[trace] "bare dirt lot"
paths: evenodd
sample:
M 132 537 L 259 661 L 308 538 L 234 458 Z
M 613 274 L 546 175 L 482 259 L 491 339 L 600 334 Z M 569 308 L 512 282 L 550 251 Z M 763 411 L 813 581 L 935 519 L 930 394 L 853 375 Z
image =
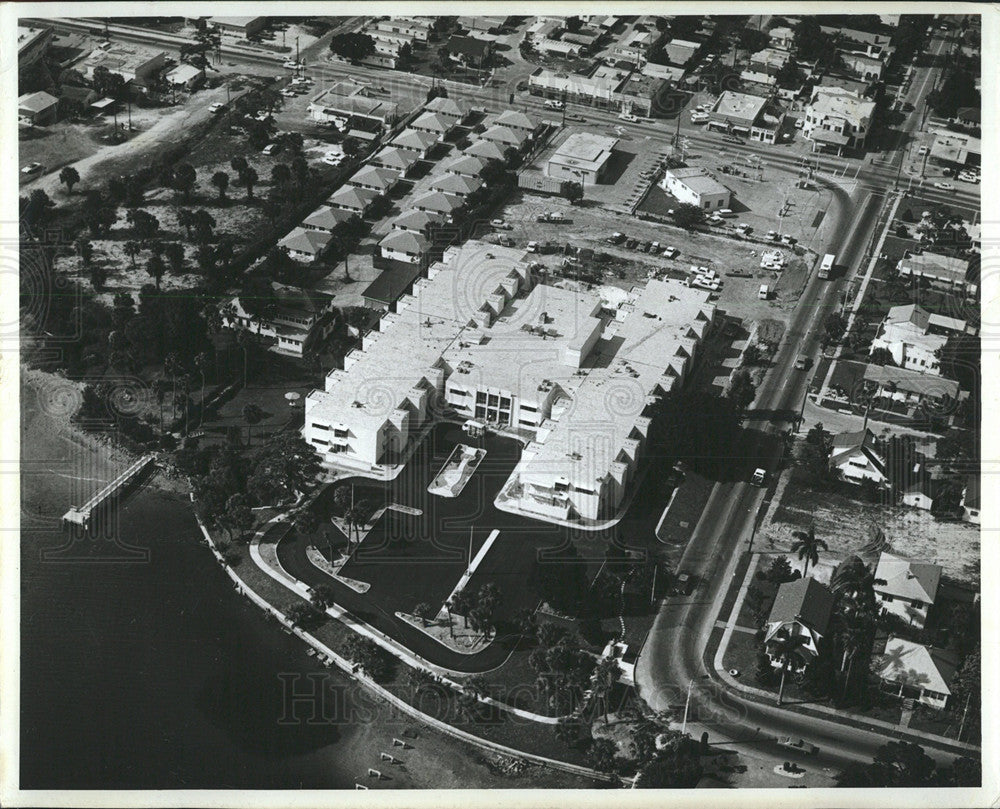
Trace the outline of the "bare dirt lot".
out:
M 937 520 L 927 512 L 912 508 L 889 507 L 843 496 L 838 493 L 807 489 L 790 479 L 775 496 L 778 506 L 771 509 L 759 534 L 762 549 L 787 552 L 792 543 L 792 532 L 806 528 L 812 521 L 816 525 L 816 534 L 829 544 L 828 556 L 842 558 L 861 551 L 870 542 L 872 525 L 878 525 L 885 534 L 892 551 L 906 557 L 940 565 L 947 576 L 959 581 L 978 586 L 980 579 L 980 533 L 978 527 L 967 523 Z

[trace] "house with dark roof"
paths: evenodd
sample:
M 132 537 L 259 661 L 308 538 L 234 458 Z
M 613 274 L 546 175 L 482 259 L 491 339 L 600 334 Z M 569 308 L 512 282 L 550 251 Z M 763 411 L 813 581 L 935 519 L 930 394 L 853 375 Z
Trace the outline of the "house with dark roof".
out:
M 468 178 L 478 178 L 481 174 L 486 165 L 486 161 L 470 155 L 459 154 L 446 160 L 439 164 L 438 168 L 439 172 L 446 174 L 452 174 Z
M 437 96 L 425 104 L 425 111 L 432 112 L 444 117 L 452 119 L 455 123 L 459 123 L 467 117 L 470 111 L 469 105 L 459 102 L 454 99 L 443 96 Z
M 838 433 L 833 438 L 833 446 L 829 460 L 831 470 L 837 472 L 844 480 L 859 484 L 866 479 L 873 481 L 880 486 L 887 482 L 886 463 L 884 455 L 877 443 L 874 433 L 867 427 L 863 430 Z
M 462 64 L 478 68 L 484 68 L 489 64 L 493 54 L 494 42 L 472 36 L 452 35 L 446 45 L 449 55 L 457 61 Z
M 981 126 L 981 110 L 977 107 L 962 107 L 957 110 L 955 117 L 952 119 L 952 122 L 968 129 L 979 129 Z
M 379 241 L 378 246 L 381 256 L 386 259 L 415 264 L 420 264 L 431 244 L 426 237 L 418 233 L 400 229 L 393 229 Z
M 370 308 L 385 311 L 389 311 L 398 299 L 411 290 L 414 282 L 421 277 L 422 267 L 418 262 L 413 264 L 398 265 L 392 269 L 382 271 L 365 289 L 362 293 L 364 304 Z
M 410 201 L 410 206 L 413 210 L 430 212 L 439 214 L 446 217 L 449 222 L 452 216 L 462 205 L 462 200 L 455 196 L 437 191 L 429 191 Z
M 925 705 L 940 710 L 946 707 L 952 692 L 952 687 L 959 664 L 958 657 L 952 652 L 890 636 L 876 671 L 884 687 L 895 692 L 900 698 L 912 698 Z
M 275 339 L 268 347 L 272 352 L 301 358 L 318 341 L 329 335 L 335 324 L 332 303 L 332 296 L 325 293 L 288 286 L 272 282 L 271 310 L 266 318 L 248 313 L 242 305 L 238 295 L 229 300 L 222 322 L 226 328 L 246 329 Z
M 776 655 L 776 645 L 779 639 L 791 636 L 801 636 L 804 642 L 797 651 L 796 658 L 791 667 L 791 671 L 800 671 L 819 654 L 819 642 L 827 633 L 835 597 L 829 588 L 812 577 L 784 583 L 779 586 L 769 615 L 765 624 L 765 647 L 774 667 L 780 667 L 784 664 Z
M 521 130 L 517 130 L 502 126 L 494 125 L 489 128 L 479 136 L 481 140 L 489 141 L 496 144 L 502 149 L 512 148 L 521 149 L 528 140 L 528 135 Z
M 913 627 L 923 629 L 930 608 L 935 602 L 942 573 L 942 567 L 930 563 L 916 562 L 883 551 L 879 558 L 875 574 L 874 592 L 879 603 L 886 612 L 894 614 Z
M 534 135 L 541 127 L 541 123 L 532 117 L 522 112 L 511 109 L 506 109 L 496 117 L 492 123 L 497 126 L 502 126 L 517 131 L 519 131 L 530 137 Z

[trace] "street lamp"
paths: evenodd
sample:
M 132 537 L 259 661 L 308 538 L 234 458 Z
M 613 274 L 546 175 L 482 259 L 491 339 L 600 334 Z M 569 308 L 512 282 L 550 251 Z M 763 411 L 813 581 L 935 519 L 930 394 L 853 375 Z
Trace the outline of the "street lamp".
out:
M 687 689 L 687 695 L 686 697 L 684 714 L 681 731 L 683 735 L 686 731 L 686 727 L 688 719 L 689 708 L 692 686 L 696 680 L 701 681 L 709 679 L 708 675 L 703 675 L 699 677 L 690 679 Z

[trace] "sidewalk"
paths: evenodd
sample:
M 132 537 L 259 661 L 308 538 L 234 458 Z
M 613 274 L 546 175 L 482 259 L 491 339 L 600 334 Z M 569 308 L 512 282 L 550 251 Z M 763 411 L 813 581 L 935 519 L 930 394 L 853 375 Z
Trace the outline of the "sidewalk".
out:
M 848 711 L 840 711 L 824 705 L 811 704 L 807 707 L 799 706 L 806 714 L 817 713 L 824 719 L 865 729 L 889 731 L 896 735 L 916 742 L 925 741 L 935 745 L 965 750 L 980 753 L 982 748 L 964 742 L 909 728 L 903 724 L 898 725 L 872 718 L 853 717 Z M 713 660 L 714 673 L 729 687 L 754 700 L 774 705 L 775 694 L 740 682 L 725 669 L 722 661 L 734 632 L 741 629 L 736 624 L 744 599 L 757 568 L 757 563 L 749 564 L 746 574 L 739 586 L 740 590 L 731 610 Z

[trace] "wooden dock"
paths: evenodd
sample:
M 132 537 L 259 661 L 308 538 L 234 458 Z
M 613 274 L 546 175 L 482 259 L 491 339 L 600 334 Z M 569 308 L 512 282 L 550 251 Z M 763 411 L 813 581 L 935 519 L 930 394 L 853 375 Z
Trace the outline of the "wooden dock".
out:
M 155 458 L 155 454 L 151 453 L 144 456 L 133 464 L 120 475 L 103 487 L 82 506 L 73 506 L 62 518 L 64 524 L 88 526 L 93 511 L 109 499 L 114 496 L 137 477 Z

